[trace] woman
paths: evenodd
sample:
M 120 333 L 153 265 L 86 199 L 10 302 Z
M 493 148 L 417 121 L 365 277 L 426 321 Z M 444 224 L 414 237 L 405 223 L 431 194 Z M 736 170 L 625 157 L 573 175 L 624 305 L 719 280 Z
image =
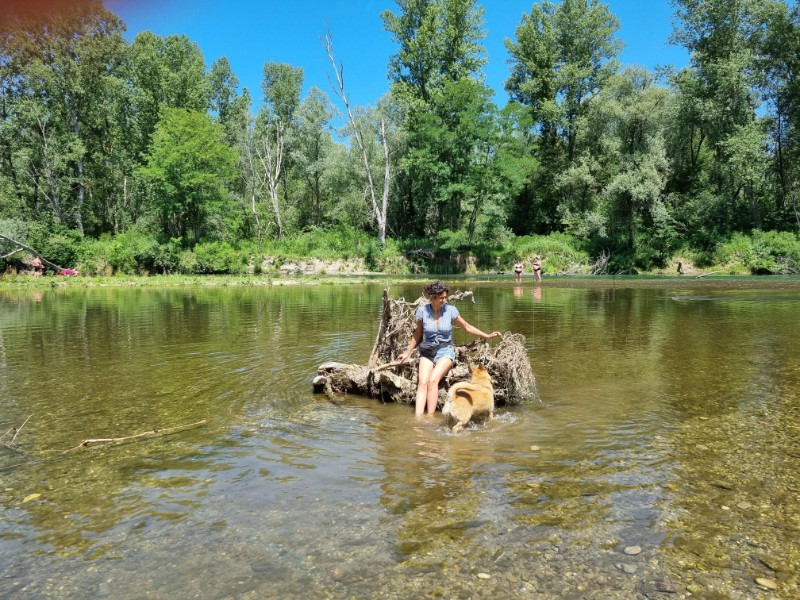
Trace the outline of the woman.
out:
M 521 282 L 522 274 L 524 266 L 521 260 L 518 257 L 514 267 L 515 278 L 516 282 Z
M 542 263 L 541 259 L 539 255 L 535 255 L 533 259 L 533 270 L 536 281 L 541 281 L 542 277 Z
M 503 336 L 498 330 L 487 334 L 466 322 L 461 316 L 457 308 L 447 304 L 448 288 L 444 283 L 435 282 L 427 285 L 424 289 L 425 296 L 430 300 L 429 304 L 419 306 L 416 312 L 416 328 L 409 342 L 407 350 L 397 357 L 398 361 L 403 362 L 408 358 L 415 347 L 420 347 L 420 356 L 415 408 L 416 415 L 421 417 L 427 405 L 427 414 L 434 414 L 437 405 L 439 383 L 455 362 L 455 351 L 452 339 L 452 325 L 456 324 L 470 334 L 487 339 Z

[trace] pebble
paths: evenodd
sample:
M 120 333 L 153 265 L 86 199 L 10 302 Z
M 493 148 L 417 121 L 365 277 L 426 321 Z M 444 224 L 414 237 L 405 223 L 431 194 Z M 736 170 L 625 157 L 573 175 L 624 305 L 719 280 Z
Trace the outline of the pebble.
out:
M 635 565 L 633 565 L 626 563 L 622 563 L 616 566 L 622 571 L 627 574 L 635 574 L 639 568 Z
M 778 586 L 776 582 L 772 580 L 765 578 L 758 577 L 754 579 L 756 583 L 763 588 L 770 590 L 777 590 Z
M 641 553 L 642 549 L 638 546 L 629 546 L 624 549 L 624 553 L 630 555 L 637 555 Z
M 26 503 L 33 500 L 37 499 L 41 497 L 41 493 L 34 493 L 27 496 L 23 499 L 23 503 Z
M 752 508 L 752 504 L 746 501 L 744 501 L 737 504 L 737 507 L 743 510 L 746 510 Z
M 491 578 L 491 576 L 490 575 L 486 573 L 481 572 L 477 574 L 477 577 L 480 579 L 487 580 Z
M 535 452 L 540 450 L 540 447 L 536 445 L 531 445 L 530 448 L 530 450 Z
M 655 584 L 655 589 L 660 592 L 665 593 L 677 593 L 677 588 L 668 582 L 661 581 L 657 581 Z

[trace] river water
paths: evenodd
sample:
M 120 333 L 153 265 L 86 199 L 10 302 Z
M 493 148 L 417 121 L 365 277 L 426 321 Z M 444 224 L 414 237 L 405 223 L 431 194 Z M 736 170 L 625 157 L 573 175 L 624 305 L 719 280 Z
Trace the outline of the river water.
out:
M 451 291 L 472 289 L 475 299 L 457 303 L 466 320 L 482 329 L 523 333 L 537 384 L 538 400 L 499 409 L 494 420 L 452 435 L 437 416 L 417 421 L 411 407 L 351 396 L 339 405 L 310 390 L 317 366 L 328 360 L 365 364 L 377 332 L 383 282 L 243 287 L 57 289 L 0 292 L 0 561 L 0 597 L 25 599 L 324 598 L 678 598 L 735 599 L 800 597 L 800 279 L 553 279 L 521 286 L 501 279 L 451 280 Z M 424 283 L 391 284 L 390 295 L 416 299 Z M 85 439 L 126 437 L 159 430 L 124 443 L 77 447 Z M 459 329 L 456 343 L 473 341 Z

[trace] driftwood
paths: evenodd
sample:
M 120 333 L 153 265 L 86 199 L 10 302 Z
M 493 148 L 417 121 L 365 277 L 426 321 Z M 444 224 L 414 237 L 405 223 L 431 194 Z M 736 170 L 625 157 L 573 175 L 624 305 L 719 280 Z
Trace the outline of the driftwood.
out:
M 63 451 L 64 454 L 78 450 L 100 445 L 115 445 L 146 438 L 168 435 L 195 428 L 205 425 L 207 422 L 205 419 L 194 423 L 162 429 L 157 429 L 127 436 L 108 438 L 96 438 L 84 439 L 76 446 Z
M 156 429 L 127 436 L 108 438 L 91 438 L 82 440 L 77 446 L 64 450 L 43 450 L 38 453 L 44 455 L 55 453 L 64 454 L 100 445 L 116 445 L 148 438 L 173 434 L 205 425 L 208 422 L 204 419 L 200 421 L 168 428 Z M 11 450 L 27 456 L 32 455 L 21 448 L 16 444 L 16 439 L 20 432 L 31 417 L 30 415 L 19 428 L 12 427 L 0 437 L 0 443 Z
M 19 428 L 13 426 L 4 434 L 0 438 L 0 443 L 9 449 L 22 454 L 28 454 L 18 447 L 15 442 L 17 437 L 32 416 L 33 415 L 29 415 Z M 6 438 L 13 434 L 10 440 Z
M 335 394 L 352 394 L 378 398 L 385 402 L 414 403 L 417 384 L 417 361 L 412 357 L 401 363 L 396 358 L 405 351 L 409 339 L 414 332 L 416 307 L 428 301 L 423 297 L 409 303 L 403 298 L 392 300 L 385 288 L 383 295 L 381 318 L 378 334 L 366 365 L 329 362 L 321 364 L 312 382 L 314 392 L 326 394 L 331 401 L 338 403 L 344 401 Z M 493 346 L 485 341 L 475 341 L 468 345 L 456 346 L 456 364 L 445 377 L 440 393 L 440 404 L 444 402 L 446 391 L 453 383 L 470 379 L 470 365 L 480 362 L 485 365 L 493 381 L 496 405 L 517 404 L 536 397 L 535 379 L 527 355 L 523 335 L 506 332 L 498 344 Z M 451 302 L 470 298 L 474 303 L 473 292 L 455 292 L 447 298 Z

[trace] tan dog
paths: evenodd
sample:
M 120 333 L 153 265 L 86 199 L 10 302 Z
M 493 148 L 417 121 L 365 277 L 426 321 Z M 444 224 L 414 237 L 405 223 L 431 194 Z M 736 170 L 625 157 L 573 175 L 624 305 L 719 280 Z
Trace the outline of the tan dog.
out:
M 465 381 L 456 383 L 449 388 L 447 398 L 442 408 L 442 412 L 448 422 L 455 420 L 456 424 L 452 428 L 453 433 L 459 431 L 474 417 L 488 413 L 489 419 L 493 418 L 494 404 L 494 394 L 490 376 L 488 372 L 483 365 L 478 365 L 472 368 L 472 377 L 470 382 Z

